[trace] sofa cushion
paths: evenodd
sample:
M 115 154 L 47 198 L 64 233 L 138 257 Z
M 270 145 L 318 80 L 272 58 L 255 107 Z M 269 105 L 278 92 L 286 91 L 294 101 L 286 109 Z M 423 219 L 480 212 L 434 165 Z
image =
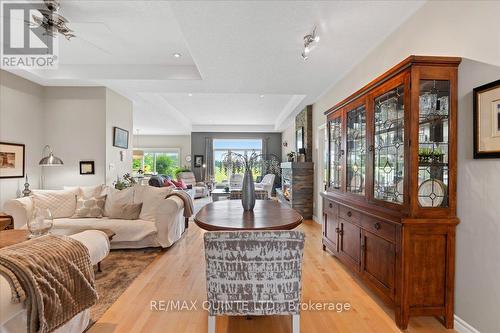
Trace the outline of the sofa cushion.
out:
M 127 220 L 103 218 L 88 218 L 78 219 L 62 218 L 60 219 L 55 219 L 53 228 L 51 230 L 52 233 L 57 234 L 71 235 L 86 230 L 96 230 L 109 229 L 116 233 L 111 242 L 132 242 L 141 240 L 151 234 L 155 234 L 157 230 L 154 222 L 142 220 Z
M 34 207 L 40 209 L 44 210 L 49 209 L 51 213 L 54 218 L 60 218 L 71 217 L 75 213 L 78 190 L 74 189 L 72 190 L 33 190 L 33 197 Z
M 106 197 L 106 195 L 87 197 L 81 195 L 77 197 L 77 202 L 75 212 L 72 218 L 99 218 L 103 216 Z
M 63 189 L 66 190 L 74 190 L 78 191 L 78 195 L 81 196 L 88 198 L 93 197 L 101 196 L 105 186 L 101 184 L 97 185 L 89 186 L 64 186 Z
M 116 204 L 132 204 L 134 196 L 134 187 L 127 188 L 122 190 L 118 190 L 111 187 L 106 187 L 104 194 L 108 194 L 107 195 L 104 212 L 104 216 L 109 216 L 110 212 L 112 206 Z
M 149 186 L 143 191 L 142 203 L 142 207 L 139 218 L 143 220 L 155 221 L 157 212 L 159 206 L 165 199 L 167 195 L 173 191 L 173 188 L 169 187 L 157 188 Z

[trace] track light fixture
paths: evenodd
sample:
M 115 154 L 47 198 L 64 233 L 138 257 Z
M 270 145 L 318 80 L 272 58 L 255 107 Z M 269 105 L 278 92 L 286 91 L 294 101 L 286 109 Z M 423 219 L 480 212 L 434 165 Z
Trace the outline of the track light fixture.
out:
M 313 31 L 309 34 L 305 35 L 303 39 L 304 41 L 304 46 L 303 51 L 301 55 L 303 59 L 303 60 L 307 60 L 309 56 L 310 51 L 315 48 L 320 38 L 316 34 L 316 27 L 314 27 Z

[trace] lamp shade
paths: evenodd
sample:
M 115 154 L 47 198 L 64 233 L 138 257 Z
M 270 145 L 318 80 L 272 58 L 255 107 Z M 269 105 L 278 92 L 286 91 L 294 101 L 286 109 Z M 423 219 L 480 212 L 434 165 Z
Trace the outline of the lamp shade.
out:
M 142 150 L 133 150 L 133 158 L 142 158 L 144 155 L 144 151 Z
M 44 157 L 40 160 L 39 165 L 44 166 L 54 166 L 63 165 L 63 161 L 59 158 L 53 155 L 53 153 L 50 153 L 48 156 Z

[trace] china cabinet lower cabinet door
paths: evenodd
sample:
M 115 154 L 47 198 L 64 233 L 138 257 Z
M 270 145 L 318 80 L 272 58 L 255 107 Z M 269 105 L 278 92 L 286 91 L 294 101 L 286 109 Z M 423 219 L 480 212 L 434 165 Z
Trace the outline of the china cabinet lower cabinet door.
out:
M 394 301 L 395 262 L 396 256 L 395 245 L 392 243 L 367 231 L 362 231 L 361 248 L 362 252 L 361 257 L 361 273 L 365 279 L 366 279 L 384 295 Z
M 361 250 L 360 237 L 361 230 L 360 227 L 350 222 L 346 221 L 342 219 L 339 219 L 339 251 L 338 255 L 343 262 L 354 270 L 359 272 L 360 266 L 360 254 Z
M 323 228 L 324 242 L 323 249 L 327 249 L 325 243 L 327 243 L 329 250 L 335 254 L 338 250 L 338 217 L 334 212 L 328 211 L 324 215 L 324 230 Z

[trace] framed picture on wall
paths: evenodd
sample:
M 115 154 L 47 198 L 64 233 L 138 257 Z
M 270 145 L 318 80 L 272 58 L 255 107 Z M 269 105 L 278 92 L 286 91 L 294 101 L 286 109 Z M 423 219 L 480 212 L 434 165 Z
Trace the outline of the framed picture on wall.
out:
M 0 142 L 0 178 L 23 178 L 25 174 L 25 145 L 12 143 Z
M 474 125 L 474 159 L 485 158 L 500 158 L 500 79 L 490 83 L 473 89 L 473 103 Z
M 297 151 L 300 149 L 304 148 L 304 127 L 299 127 L 296 132 L 296 147 Z
M 129 133 L 127 130 L 117 127 L 114 127 L 113 134 L 113 146 L 125 149 L 128 149 L 128 145 Z
M 95 173 L 95 166 L 94 161 L 80 161 L 80 174 L 83 175 L 94 175 Z
M 194 158 L 194 167 L 202 167 L 203 163 L 204 156 L 202 155 L 195 155 Z

